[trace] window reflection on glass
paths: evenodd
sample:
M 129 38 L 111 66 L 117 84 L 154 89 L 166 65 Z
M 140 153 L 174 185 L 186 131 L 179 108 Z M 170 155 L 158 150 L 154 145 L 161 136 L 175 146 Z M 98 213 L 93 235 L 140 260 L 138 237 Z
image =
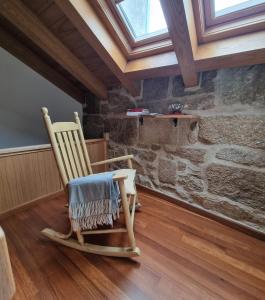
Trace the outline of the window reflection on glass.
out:
M 264 4 L 265 2 L 265 0 L 214 0 L 214 4 L 215 16 L 216 17 L 239 11 L 253 7 L 260 4 Z
M 135 39 L 143 39 L 152 36 L 161 34 L 167 31 L 167 27 L 161 6 L 159 0 L 124 0 L 122 1 L 118 1 L 117 6 L 129 30 L 132 34 Z

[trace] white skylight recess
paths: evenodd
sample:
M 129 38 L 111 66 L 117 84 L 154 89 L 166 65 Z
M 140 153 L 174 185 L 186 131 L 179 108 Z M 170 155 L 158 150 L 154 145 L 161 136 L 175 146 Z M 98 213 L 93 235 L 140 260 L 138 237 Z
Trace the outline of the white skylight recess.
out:
M 116 1 L 116 4 L 121 16 L 129 31 L 135 40 L 139 40 L 158 35 L 168 32 L 167 26 L 159 0 L 123 0 L 121 1 Z
M 214 0 L 214 3 L 215 17 L 223 16 L 224 15 L 235 12 L 240 11 L 254 7 L 265 3 L 265 0 Z

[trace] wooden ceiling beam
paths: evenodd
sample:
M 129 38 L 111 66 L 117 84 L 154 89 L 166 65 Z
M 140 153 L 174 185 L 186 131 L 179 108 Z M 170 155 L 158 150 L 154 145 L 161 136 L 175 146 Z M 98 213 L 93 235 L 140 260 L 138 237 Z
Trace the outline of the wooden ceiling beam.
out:
M 195 65 L 194 58 L 194 51 L 196 51 L 197 45 L 196 31 L 195 27 L 194 22 L 191 18 L 193 18 L 192 11 L 192 5 L 190 0 L 162 0 L 161 4 L 168 27 L 173 44 L 176 55 L 183 80 L 186 87 L 190 87 L 198 85 L 198 78 Z
M 174 51 L 164 53 L 142 58 L 132 60 L 128 62 L 124 71 L 127 76 L 133 79 L 138 80 L 155 77 L 162 77 L 167 76 L 180 75 L 180 70 L 176 56 Z
M 81 82 L 92 92 L 96 94 L 97 96 L 105 98 L 107 97 L 107 90 L 104 84 L 94 76 L 94 74 L 88 70 L 86 66 L 66 47 L 64 45 L 49 29 L 45 27 L 35 15 L 19 0 L 0 0 L 0 14 L 22 32 L 46 53 Z
M 91 47 L 96 51 L 103 61 L 120 81 L 124 87 L 128 89 L 133 95 L 138 95 L 139 89 L 136 84 L 129 79 L 124 73 L 125 68 L 127 63 L 127 59 L 108 31 L 101 19 L 96 13 L 93 7 L 90 3 L 90 1 L 84 0 L 54 0 L 57 5 L 64 13 Z
M 85 99 L 85 93 L 81 91 L 71 82 L 64 77 L 64 76 L 57 72 L 50 66 L 44 62 L 33 52 L 25 46 L 14 37 L 6 31 L 0 27 L 0 46 L 13 55 L 28 66 L 52 83 L 72 97 L 80 103 L 84 103 Z

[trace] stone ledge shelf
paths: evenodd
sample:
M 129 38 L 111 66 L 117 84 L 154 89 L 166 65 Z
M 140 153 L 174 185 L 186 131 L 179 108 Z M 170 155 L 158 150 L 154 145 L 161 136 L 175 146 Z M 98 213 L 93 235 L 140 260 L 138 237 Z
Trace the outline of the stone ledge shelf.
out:
M 178 122 L 179 119 L 186 120 L 193 120 L 195 123 L 199 121 L 199 116 L 195 115 L 186 114 L 168 114 L 166 115 L 147 115 L 131 116 L 127 116 L 126 114 L 125 118 L 138 118 L 141 125 L 143 125 L 144 121 L 144 118 L 161 119 L 172 119 L 174 123 L 175 126 L 177 126 Z

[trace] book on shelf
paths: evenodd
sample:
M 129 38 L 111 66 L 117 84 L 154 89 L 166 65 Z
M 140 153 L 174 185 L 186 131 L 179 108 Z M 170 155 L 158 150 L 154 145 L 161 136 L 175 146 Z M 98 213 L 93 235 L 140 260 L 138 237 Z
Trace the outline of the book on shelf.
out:
M 132 109 L 128 109 L 126 115 L 129 116 L 134 116 L 149 115 L 150 113 L 148 109 L 140 108 L 134 108 Z

